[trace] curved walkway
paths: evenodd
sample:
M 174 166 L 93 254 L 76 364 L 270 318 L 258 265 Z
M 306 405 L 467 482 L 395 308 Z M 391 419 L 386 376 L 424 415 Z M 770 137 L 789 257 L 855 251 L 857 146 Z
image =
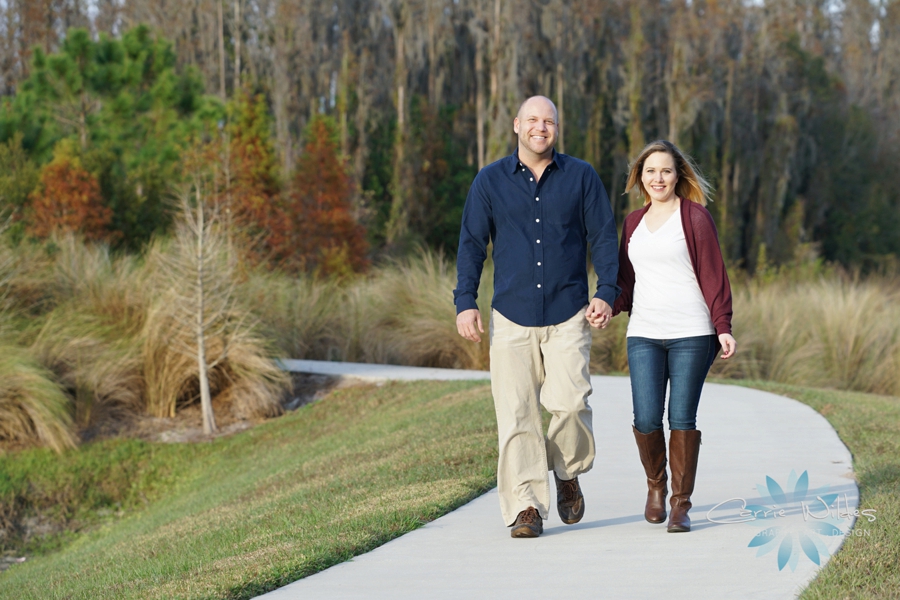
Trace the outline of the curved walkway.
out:
M 262 596 L 269 600 L 324 598 L 522 598 L 718 598 L 795 598 L 836 550 L 854 525 L 852 514 L 858 506 L 858 491 L 852 472 L 851 455 L 827 421 L 810 407 L 788 398 L 737 386 L 706 384 L 697 421 L 703 436 L 692 515 L 692 533 L 667 535 L 664 526 L 645 523 L 642 513 L 646 487 L 631 429 L 630 385 L 628 378 L 594 376 L 592 401 L 598 453 L 593 470 L 580 477 L 586 500 L 586 516 L 581 523 L 569 526 L 560 523 L 553 507 L 543 535 L 537 539 L 511 539 L 501 520 L 495 490 L 427 525 L 356 558 Z M 489 379 L 488 372 L 288 360 L 283 365 L 291 371 L 360 377 L 364 379 Z

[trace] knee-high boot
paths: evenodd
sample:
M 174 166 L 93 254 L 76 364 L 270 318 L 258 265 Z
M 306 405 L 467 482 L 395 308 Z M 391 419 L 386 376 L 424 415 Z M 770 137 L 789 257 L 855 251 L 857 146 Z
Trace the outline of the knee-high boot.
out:
M 691 524 L 688 512 L 692 506 L 690 498 L 694 488 L 701 436 L 701 432 L 697 430 L 674 430 L 670 431 L 669 456 L 672 475 L 672 496 L 670 502 L 671 509 L 667 528 L 667 532 L 690 532 Z
M 633 432 L 639 451 L 641 461 L 647 478 L 648 492 L 644 514 L 646 520 L 651 523 L 663 523 L 666 518 L 666 511 L 665 502 L 667 494 L 666 453 L 666 446 L 664 433 L 662 429 L 643 434 L 633 427 Z

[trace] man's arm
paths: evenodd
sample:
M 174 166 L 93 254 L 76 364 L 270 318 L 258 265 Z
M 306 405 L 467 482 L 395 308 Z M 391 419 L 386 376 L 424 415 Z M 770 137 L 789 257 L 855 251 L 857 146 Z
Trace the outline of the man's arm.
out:
M 614 217 L 605 188 L 595 170 L 589 167 L 585 176 L 583 209 L 587 240 L 591 251 L 591 258 L 598 281 L 594 298 L 599 300 L 608 307 L 612 307 L 621 289 L 616 285 L 618 273 L 618 239 Z
M 454 291 L 454 301 L 457 311 L 457 325 L 459 334 L 468 340 L 480 342 L 481 337 L 477 334 L 484 331 L 476 300 L 491 230 L 491 209 L 490 198 L 484 186 L 483 172 L 477 175 L 469 191 L 463 213 L 457 262 L 457 287 Z

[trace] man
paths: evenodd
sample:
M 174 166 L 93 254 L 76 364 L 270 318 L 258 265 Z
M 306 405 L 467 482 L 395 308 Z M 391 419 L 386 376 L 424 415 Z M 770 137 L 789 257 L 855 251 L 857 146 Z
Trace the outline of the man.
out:
M 458 284 L 454 294 L 459 335 L 476 343 L 484 329 L 475 299 L 489 242 L 493 242 L 494 288 L 490 334 L 491 381 L 498 425 L 499 449 L 498 484 L 502 516 L 513 537 L 536 537 L 542 533 L 550 504 L 548 470 L 554 471 L 559 516 L 566 524 L 578 523 L 584 514 L 584 501 L 577 477 L 592 467 L 595 450 L 591 419 L 589 365 L 591 336 L 589 325 L 604 329 L 611 318 L 611 307 L 619 291 L 616 285 L 618 258 L 616 226 L 606 191 L 594 169 L 588 163 L 554 151 L 559 129 L 557 108 L 547 97 L 535 96 L 523 102 L 513 123 L 518 139 L 517 152 L 480 170 L 470 189 L 463 214 L 458 259 Z M 597 291 L 588 304 L 586 256 L 588 244 L 598 280 Z M 542 431 L 541 403 L 552 416 L 546 439 Z

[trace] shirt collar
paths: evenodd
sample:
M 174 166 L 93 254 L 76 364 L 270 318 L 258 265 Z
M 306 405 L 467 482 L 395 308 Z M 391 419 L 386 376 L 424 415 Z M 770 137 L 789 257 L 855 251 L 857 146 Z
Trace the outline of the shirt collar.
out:
M 516 149 L 511 156 L 508 157 L 507 172 L 513 173 L 525 166 L 519 162 L 518 155 L 518 149 Z M 551 163 L 556 165 L 557 168 L 564 171 L 567 156 L 559 153 L 554 148 L 553 153 L 553 157 Z

